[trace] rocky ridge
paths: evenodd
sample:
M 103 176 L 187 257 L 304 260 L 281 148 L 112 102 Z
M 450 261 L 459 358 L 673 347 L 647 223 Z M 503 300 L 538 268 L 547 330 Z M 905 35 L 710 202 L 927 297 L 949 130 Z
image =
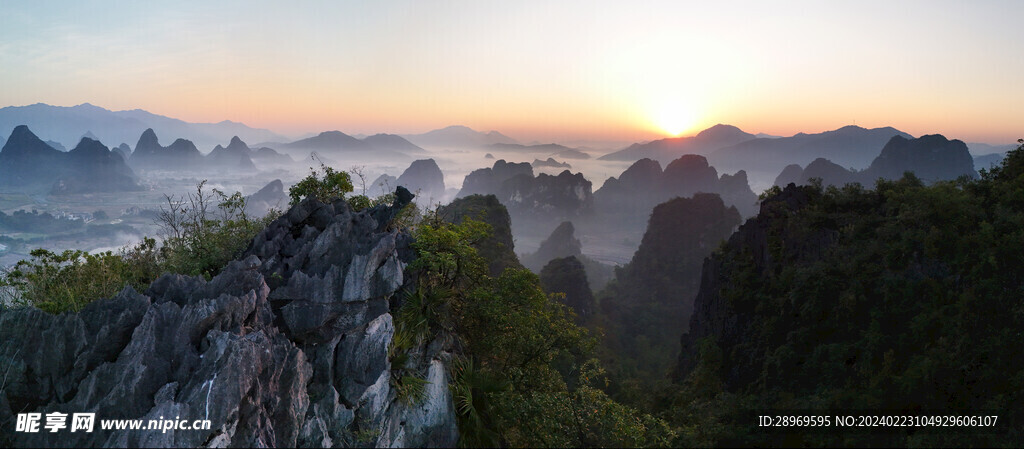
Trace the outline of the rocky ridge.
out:
M 171 274 L 160 277 L 143 294 L 128 288 L 111 298 L 94 301 L 79 312 L 53 316 L 33 308 L 0 310 L 0 364 L 7 371 L 0 395 L 0 424 L 11 429 L 16 413 L 95 412 L 98 419 L 210 419 L 209 430 L 125 431 L 96 430 L 91 433 L 18 433 L 5 437 L 12 446 L 155 446 L 159 447 L 234 446 L 453 446 L 458 436 L 448 379 L 448 352 L 437 340 L 414 350 L 405 367 L 428 381 L 422 401 L 411 403 L 399 399 L 390 382 L 391 368 L 387 350 L 394 332 L 391 311 L 413 281 L 405 269 L 414 257 L 409 234 L 389 228 L 390 220 L 413 196 L 399 187 L 395 204 L 354 213 L 344 200 L 326 204 L 307 198 L 261 231 L 244 254 L 211 280 Z

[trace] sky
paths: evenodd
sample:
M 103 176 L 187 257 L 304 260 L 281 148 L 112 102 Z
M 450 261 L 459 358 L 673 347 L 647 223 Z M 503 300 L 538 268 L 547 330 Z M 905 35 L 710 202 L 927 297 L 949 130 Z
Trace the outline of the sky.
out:
M 224 1 L 40 1 L 0 2 L 0 107 L 42 103 L 69 106 L 87 102 L 113 110 L 140 109 L 193 122 L 238 121 L 292 135 L 335 129 L 350 133 L 416 133 L 459 123 L 483 131 L 495 129 L 524 141 L 605 140 L 633 141 L 693 133 L 717 123 L 733 124 L 749 132 L 779 135 L 830 130 L 851 124 L 867 127 L 892 126 L 915 135 L 938 133 L 968 141 L 1010 143 L 1024 136 L 1019 110 L 1024 101 L 1024 40 L 1020 36 L 1024 2 L 1018 1 L 637 1 Z

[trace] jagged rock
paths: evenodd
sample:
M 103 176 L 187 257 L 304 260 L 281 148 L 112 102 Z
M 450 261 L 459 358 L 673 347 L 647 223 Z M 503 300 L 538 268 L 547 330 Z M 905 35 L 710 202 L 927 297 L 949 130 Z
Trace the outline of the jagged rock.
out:
M 112 298 L 94 301 L 77 313 L 50 315 L 33 308 L 0 309 L 0 364 L 7 370 L 0 398 L 0 424 L 12 429 L 15 412 L 95 412 L 97 419 L 210 419 L 211 429 L 114 431 L 97 428 L 93 433 L 16 433 L 8 437 L 12 446 L 301 447 L 376 446 L 454 446 L 458 436 L 447 371 L 448 355 L 437 341 L 415 350 L 418 368 L 429 380 L 424 400 L 412 406 L 398 400 L 391 386 L 387 350 L 394 331 L 390 304 L 411 281 L 403 269 L 413 259 L 409 235 L 389 229 L 388 222 L 413 196 L 399 188 L 395 204 L 355 213 L 341 200 L 326 205 L 310 198 L 300 202 L 259 234 L 241 259 L 231 263 L 209 282 L 201 278 L 167 274 L 156 280 L 143 295 L 128 288 Z

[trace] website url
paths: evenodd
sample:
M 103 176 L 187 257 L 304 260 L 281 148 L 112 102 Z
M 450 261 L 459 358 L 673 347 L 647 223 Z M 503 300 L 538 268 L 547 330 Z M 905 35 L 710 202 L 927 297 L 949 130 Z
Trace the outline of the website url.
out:
M 92 432 L 97 421 L 95 413 L 69 413 L 52 412 L 45 415 L 41 413 L 22 413 L 17 415 L 16 432 L 35 433 L 43 432 L 56 433 L 61 431 L 80 432 Z M 165 433 L 170 430 L 211 430 L 211 421 L 206 419 L 200 420 L 184 420 L 177 416 L 173 419 L 165 419 L 162 415 L 159 419 L 99 419 L 99 423 L 101 430 L 151 430 Z
M 163 434 L 170 430 L 209 430 L 212 423 L 208 420 L 196 420 L 192 421 L 176 419 L 174 420 L 169 419 L 149 420 L 136 419 L 114 420 L 100 420 L 100 428 L 106 430 L 160 430 Z M 142 426 L 145 422 L 145 427 Z

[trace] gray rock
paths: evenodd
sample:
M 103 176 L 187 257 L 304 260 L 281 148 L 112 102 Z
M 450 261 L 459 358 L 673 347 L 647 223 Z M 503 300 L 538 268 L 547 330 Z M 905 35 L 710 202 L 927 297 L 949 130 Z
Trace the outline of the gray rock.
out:
M 5 372 L 0 390 L 0 429 L 13 429 L 17 413 L 97 413 L 94 432 L 14 433 L 0 434 L 0 442 L 10 446 L 285 447 L 335 447 L 359 445 L 453 446 L 458 437 L 445 359 L 437 342 L 416 349 L 415 369 L 429 374 L 426 398 L 413 407 L 397 400 L 392 388 L 388 350 L 394 331 L 390 302 L 399 291 L 410 287 L 412 279 L 403 272 L 413 257 L 408 236 L 387 229 L 387 220 L 412 199 L 408 192 L 399 192 L 396 204 L 354 214 L 342 200 L 328 205 L 310 199 L 298 204 L 256 237 L 243 258 L 230 264 L 212 280 L 165 274 L 142 295 L 128 287 L 115 297 L 93 301 L 80 312 L 53 316 L 32 308 L 0 310 L 0 368 Z M 211 424 L 205 429 L 145 429 L 153 422 L 208 420 Z M 142 419 L 142 430 L 104 430 L 99 424 L 102 419 Z

